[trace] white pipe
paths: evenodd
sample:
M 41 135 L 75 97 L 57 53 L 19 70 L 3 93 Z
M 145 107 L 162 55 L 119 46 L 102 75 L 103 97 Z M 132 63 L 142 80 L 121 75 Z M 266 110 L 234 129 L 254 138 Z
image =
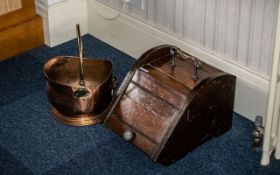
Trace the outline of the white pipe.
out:
M 278 3 L 278 16 L 277 20 L 276 33 L 274 49 L 273 59 L 271 77 L 270 82 L 270 86 L 268 104 L 265 127 L 264 135 L 263 152 L 261 161 L 261 165 L 268 165 L 270 160 L 270 155 L 276 145 L 273 145 L 273 141 L 275 144 L 276 140 L 271 137 L 272 131 L 273 116 L 273 112 L 275 107 L 278 108 L 279 111 L 279 106 L 275 106 L 275 97 L 277 89 L 277 85 L 279 74 L 278 76 L 279 69 L 279 65 L 280 45 L 280 3 Z M 280 138 L 279 134 L 278 137 L 279 139 Z M 279 117 L 279 115 L 275 117 Z M 277 139 L 277 138 L 276 136 L 275 139 Z M 279 124 L 278 127 L 279 129 Z
M 279 116 L 280 100 L 280 84 L 278 79 L 277 82 L 275 92 L 275 98 L 273 110 L 272 121 L 272 126 L 270 136 L 272 140 L 273 144 L 273 148 L 274 146 L 275 148 L 276 142 L 274 144 L 274 138 L 275 140 L 277 139 L 278 131 L 278 124 Z M 279 65 L 278 68 L 279 70 Z
M 278 133 L 277 137 L 277 141 L 275 151 L 275 158 L 279 160 L 280 158 L 280 118 L 278 118 L 278 131 L 277 135 Z M 280 84 L 279 82 L 278 84 Z

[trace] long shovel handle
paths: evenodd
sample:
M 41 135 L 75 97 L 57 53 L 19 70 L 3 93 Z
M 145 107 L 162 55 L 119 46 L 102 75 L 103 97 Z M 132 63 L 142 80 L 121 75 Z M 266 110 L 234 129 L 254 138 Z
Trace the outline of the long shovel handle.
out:
M 85 86 L 84 77 L 83 62 L 83 46 L 81 38 L 80 28 L 79 24 L 76 24 L 77 41 L 78 43 L 79 56 L 80 64 L 80 80 L 79 84 L 82 86 Z

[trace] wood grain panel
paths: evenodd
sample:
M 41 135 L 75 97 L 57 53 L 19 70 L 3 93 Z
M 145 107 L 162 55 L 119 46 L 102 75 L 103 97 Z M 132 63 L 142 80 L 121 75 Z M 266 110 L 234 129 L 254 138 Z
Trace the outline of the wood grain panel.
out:
M 200 83 L 200 81 L 201 81 L 207 77 L 207 75 L 211 75 L 220 72 L 218 69 L 214 69 L 214 68 L 204 63 L 202 63 L 201 69 L 198 70 L 199 80 L 197 81 L 193 80 L 192 76 L 194 72 L 194 68 L 193 64 L 191 60 L 182 60 L 181 58 L 175 57 L 174 60 L 176 66 L 173 70 L 168 63 L 172 60 L 171 59 L 166 57 L 158 61 L 153 61 L 155 62 L 149 63 L 156 69 L 149 69 L 151 75 L 153 75 L 157 76 L 157 74 L 162 74 L 162 73 L 166 75 L 166 77 L 171 77 L 176 81 L 182 84 L 188 88 L 186 89 L 192 89 Z M 160 79 L 164 83 L 163 78 L 159 77 L 156 78 Z M 161 72 L 156 74 L 155 72 Z
M 121 120 L 138 130 L 141 130 L 144 135 L 157 143 L 160 143 L 168 129 L 168 123 L 172 121 L 172 118 L 163 118 L 156 113 L 153 112 L 148 110 L 145 106 L 136 102 L 130 98 L 126 97 L 128 96 L 123 96 L 122 99 L 115 109 L 115 115 L 120 116 Z
M 22 1 L 20 0 L 0 0 L 0 15 L 1 15 L 17 10 L 21 8 L 22 8 Z
M 13 12 L 0 16 L 0 31 L 5 30 L 10 27 L 15 26 L 26 21 L 33 19 L 36 14 L 35 11 L 35 7 L 34 0 L 25 0 L 23 1 L 22 2 L 22 8 Z
M 33 48 L 36 46 L 42 45 L 44 43 L 43 36 L 42 20 L 41 17 L 37 16 L 31 20 L 20 25 L 15 26 L 10 28 L 9 29 L 0 31 L 0 60 L 10 57 L 28 50 Z
M 134 130 L 131 131 L 133 131 L 135 135 L 133 141 L 132 139 L 132 143 L 145 152 L 150 155 L 152 155 L 157 147 L 157 145 L 145 137 L 141 134 Z M 124 130 L 129 129 L 131 130 L 132 128 L 123 123 L 119 120 L 117 116 L 115 116 L 115 115 L 111 117 L 107 124 L 113 131 L 117 133 L 121 136 L 126 131 Z
M 173 107 L 167 103 L 162 99 L 160 97 L 154 96 L 153 92 L 149 92 L 146 90 L 145 90 L 140 86 L 136 84 L 132 83 L 131 82 L 126 91 L 126 95 L 133 100 L 139 104 L 142 104 L 148 110 L 154 113 L 156 113 L 160 116 L 169 118 L 174 116 L 178 110 L 177 108 Z
M 184 99 L 185 101 L 185 97 L 183 94 L 189 94 L 190 92 L 190 90 L 187 91 L 187 88 L 180 84 L 174 81 L 173 80 L 172 85 L 176 87 L 182 94 L 175 91 L 169 87 L 170 85 L 171 84 L 165 85 L 158 81 L 158 83 L 153 83 L 157 80 L 151 76 L 148 76 L 148 74 L 142 71 L 137 71 L 133 78 L 133 81 L 136 82 L 143 87 L 151 92 L 155 93 L 153 94 L 161 98 L 165 101 L 179 108 L 182 107 L 183 103 Z M 152 72 L 154 72 L 154 75 L 160 73 L 155 71 Z M 165 82 L 169 81 L 167 76 L 167 80 L 162 80 Z M 181 91 L 185 90 L 184 91 L 184 92 Z

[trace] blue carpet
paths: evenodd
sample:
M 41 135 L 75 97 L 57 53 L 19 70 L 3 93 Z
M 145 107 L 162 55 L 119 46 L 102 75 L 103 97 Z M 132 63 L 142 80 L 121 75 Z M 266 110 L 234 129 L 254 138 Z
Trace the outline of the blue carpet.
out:
M 233 115 L 233 126 L 231 130 L 220 137 L 210 140 L 170 166 L 166 167 L 154 162 L 144 153 L 123 140 L 108 129 L 100 125 L 84 127 L 75 127 L 61 124 L 52 118 L 50 111 L 50 105 L 46 96 L 45 80 L 42 71 L 43 65 L 48 59 L 60 55 L 77 55 L 76 41 L 73 40 L 53 48 L 43 46 L 4 61 L 0 62 L 0 90 L 1 94 L 0 103 L 0 174 L 54 174 L 58 175 L 71 174 L 99 174 L 151 174 L 165 175 L 174 174 L 252 174 L 280 174 L 280 162 L 271 157 L 271 164 L 266 167 L 260 167 L 259 162 L 262 152 L 253 150 L 251 136 L 253 123 L 238 114 Z M 101 41 L 89 35 L 83 36 L 85 56 L 110 59 L 113 63 L 113 72 L 121 82 L 130 67 L 134 63 L 134 59 Z

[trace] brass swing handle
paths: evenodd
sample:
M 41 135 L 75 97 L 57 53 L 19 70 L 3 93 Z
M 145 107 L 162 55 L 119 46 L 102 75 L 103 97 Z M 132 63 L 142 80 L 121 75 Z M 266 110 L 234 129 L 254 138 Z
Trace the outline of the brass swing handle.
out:
M 176 66 L 174 59 L 177 54 L 179 54 L 181 59 L 186 60 L 190 59 L 191 60 L 192 60 L 194 68 L 194 72 L 192 77 L 193 79 L 193 80 L 197 81 L 199 78 L 198 71 L 201 67 L 201 62 L 195 57 L 186 53 L 179 48 L 175 47 L 171 47 L 170 49 L 170 53 L 172 56 L 171 62 L 169 63 L 171 68 L 174 69 Z

